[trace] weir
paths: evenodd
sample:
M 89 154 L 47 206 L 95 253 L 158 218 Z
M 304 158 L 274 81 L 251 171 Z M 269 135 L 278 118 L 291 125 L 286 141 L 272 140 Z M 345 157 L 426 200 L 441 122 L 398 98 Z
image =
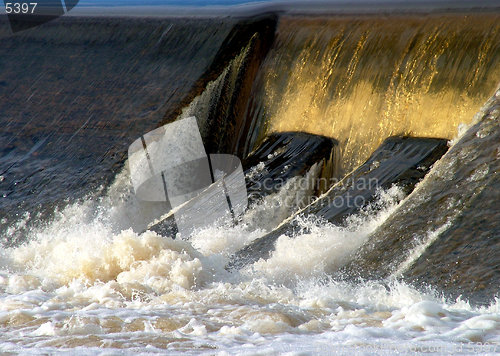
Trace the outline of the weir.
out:
M 359 167 L 386 138 L 393 135 L 453 139 L 464 131 L 494 91 L 500 78 L 500 32 L 498 11 L 493 13 L 409 14 L 316 17 L 284 16 L 280 18 L 273 44 L 257 75 L 247 112 L 247 120 L 252 126 L 245 145 L 246 155 L 269 134 L 282 132 L 299 131 L 332 137 L 338 140 L 341 154 L 340 177 Z M 496 244 L 496 237 L 486 226 L 495 226 L 494 201 L 487 198 L 489 190 L 496 186 L 495 170 L 483 161 L 470 164 L 469 171 L 456 178 L 460 187 L 470 181 L 470 186 L 461 190 L 451 189 L 447 182 L 432 188 L 436 175 L 431 175 L 397 212 L 375 232 L 353 261 L 339 271 L 330 271 L 338 279 L 404 279 L 420 286 L 438 285 L 451 296 L 475 294 L 474 301 L 487 300 L 495 290 L 491 282 L 500 272 L 492 257 L 479 258 L 478 251 L 492 247 L 485 239 L 492 239 L 491 244 Z M 237 261 L 268 256 L 273 246 L 256 242 L 240 252 L 231 265 L 241 267 Z M 482 209 L 482 225 L 469 220 L 469 216 L 479 216 L 475 208 Z M 474 158 L 461 151 L 460 158 L 472 163 Z M 274 239 L 287 232 L 286 228 L 273 233 Z M 469 238 L 474 241 L 474 252 L 467 249 Z M 469 147 L 466 151 L 475 157 L 480 153 Z M 477 200 L 475 192 L 481 192 L 484 201 Z M 450 281 L 445 277 L 449 272 L 456 276 Z M 440 267 L 435 271 L 429 269 L 430 263 Z M 439 163 L 435 169 L 443 169 L 444 163 Z M 422 208 L 422 198 L 429 204 Z M 485 147 L 484 159 L 490 155 Z M 463 275 L 461 265 L 469 272 Z M 433 192 L 422 195 L 428 189 Z
M 342 154 L 343 172 L 348 173 L 365 161 L 384 139 L 393 135 L 406 135 L 422 137 L 438 137 L 451 139 L 457 135 L 457 127 L 462 123 L 469 124 L 477 111 L 492 94 L 500 78 L 500 16 L 498 12 L 486 13 L 470 13 L 405 14 L 314 17 L 284 16 L 280 19 L 274 43 L 259 72 L 248 112 L 254 127 L 247 146 L 249 151 L 253 144 L 272 132 L 301 131 L 333 137 L 339 141 Z
M 5 197 L 1 203 L 3 240 L 6 247 L 23 243 L 31 224 L 49 220 L 52 212 L 75 200 L 121 192 L 114 204 L 128 204 L 131 199 L 131 186 L 117 180 L 119 188 L 109 194 L 110 183 L 126 171 L 126 150 L 133 140 L 156 127 L 187 116 L 196 115 L 208 153 L 230 153 L 249 160 L 274 137 L 293 132 L 314 135 L 335 143 L 335 178 L 349 177 L 391 136 L 421 138 L 428 140 L 453 140 L 459 132 L 468 131 L 435 166 L 425 165 L 424 173 L 431 172 L 391 216 L 369 237 L 370 245 L 363 246 L 355 258 L 339 271 L 328 271 L 341 278 L 405 279 L 423 285 L 428 282 L 456 295 L 464 291 L 488 297 L 495 291 L 486 284 L 499 279 L 498 263 L 491 257 L 481 260 L 478 256 L 497 244 L 495 199 L 498 189 L 496 135 L 498 108 L 493 99 L 471 128 L 467 127 L 480 107 L 491 96 L 500 78 L 500 11 L 450 13 L 405 13 L 314 16 L 310 15 L 268 14 L 246 19 L 135 19 L 125 24 L 119 19 L 85 18 L 61 18 L 50 23 L 38 32 L 25 32 L 15 39 L 6 34 L 7 21 L 0 22 L 0 53 L 1 57 L 0 94 L 10 99 L 0 102 L 2 133 L 0 188 Z M 319 209 L 308 211 L 339 225 L 348 213 L 326 215 Z M 133 216 L 125 227 L 141 232 L 148 224 L 136 223 Z M 293 172 L 301 177 L 314 163 L 312 158 Z M 286 157 L 276 156 L 275 167 L 285 167 Z M 455 277 L 450 283 L 441 276 L 450 271 Z M 311 158 L 317 147 L 305 145 Z M 163 214 L 156 211 L 149 223 Z M 468 241 L 472 241 L 474 252 L 468 251 Z M 430 262 L 437 267 L 434 272 L 427 268 Z M 140 205 L 139 213 L 149 209 Z
M 91 195 L 103 194 L 122 169 L 125 162 L 128 148 L 134 139 L 155 128 L 168 108 L 177 107 L 217 56 L 219 49 L 238 21 L 234 19 L 217 20 L 203 19 L 130 19 L 91 17 L 61 17 L 40 27 L 11 35 L 7 16 L 0 16 L 0 23 L 0 161 L 0 187 L 3 197 L 0 203 L 0 231 L 6 232 L 11 223 L 27 213 L 39 217 L 27 220 L 27 226 L 18 229 L 5 239 L 7 245 L 24 242 L 31 225 L 51 219 L 55 210 L 63 208 L 67 203 Z
M 27 218 L 4 242 L 8 245 L 14 245 L 25 241 L 27 232 L 32 224 L 51 219 L 54 212 L 71 202 L 89 195 L 106 196 L 107 190 L 121 170 L 126 170 L 127 147 L 138 137 L 167 122 L 175 120 L 185 107 L 204 91 L 209 82 L 219 79 L 218 97 L 214 92 L 209 102 L 217 107 L 207 111 L 212 124 L 204 126 L 207 149 L 212 153 L 236 151 L 238 132 L 244 135 L 247 126 L 242 115 L 259 65 L 273 41 L 277 17 L 271 14 L 246 18 L 137 18 L 61 17 L 40 27 L 11 35 L 7 17 L 0 17 L 0 123 L 3 128 L 0 134 L 0 190 L 5 197 L 0 203 L 0 231 L 6 232 L 12 221 Z M 142 205 L 144 211 L 158 211 L 150 216 L 154 219 L 166 212 L 164 204 Z M 125 187 L 117 205 L 129 199 Z M 147 226 L 142 223 L 133 227 L 140 231 Z
M 192 90 L 185 96 L 180 104 L 167 110 L 158 126 L 180 119 L 196 115 L 206 149 L 212 153 L 223 153 L 236 154 L 241 157 L 251 123 L 245 114 L 249 103 L 252 88 L 261 63 L 266 56 L 273 42 L 278 18 L 275 14 L 270 13 L 239 20 L 234 26 L 222 44 L 212 63 L 194 85 Z
M 447 150 L 446 140 L 440 139 L 400 137 L 392 137 L 387 139 L 383 143 L 364 164 L 350 174 L 324 194 L 316 201 L 303 209 L 272 232 L 254 241 L 232 257 L 227 269 L 231 270 L 243 267 L 262 258 L 266 259 L 271 256 L 277 239 L 283 235 L 294 237 L 305 232 L 298 224 L 298 219 L 313 215 L 327 222 L 342 226 L 348 216 L 357 213 L 374 201 L 380 188 L 387 190 L 394 186 L 399 186 L 403 193 L 400 199 L 411 192 L 415 186 L 429 171 L 431 167 Z
M 500 205 L 500 6 L 497 0 L 341 0 L 330 2 L 301 0 L 290 2 L 257 3 L 237 7 L 240 14 L 250 11 L 259 16 L 214 15 L 218 10 L 199 7 L 201 15 L 163 17 L 157 6 L 149 7 L 154 17 L 63 16 L 39 28 L 11 35 L 5 15 L 0 15 L 0 311 L 0 349 L 12 354 L 90 354 L 105 349 L 108 354 L 133 355 L 146 352 L 173 354 L 341 354 L 464 353 L 491 354 L 500 338 Z M 194 114 L 199 121 L 173 122 Z M 121 8 L 125 16 L 135 10 Z
M 498 91 L 475 116 L 475 123 L 436 165 L 423 183 L 390 218 L 375 231 L 366 245 L 362 247 L 348 264 L 334 274 L 338 279 L 382 279 L 393 280 L 402 278 L 420 287 L 436 285 L 448 296 L 455 298 L 465 295 L 476 303 L 485 303 L 498 292 L 497 286 L 500 279 L 500 263 L 497 257 L 500 252 L 500 240 L 498 222 L 498 203 L 500 187 L 498 149 L 500 112 L 500 91 Z
M 274 134 L 266 138 L 260 146 L 241 162 L 246 186 L 244 191 L 238 190 L 238 193 L 247 196 L 249 205 L 260 204 L 265 197 L 277 193 L 289 184 L 296 184 L 297 195 L 287 205 L 290 214 L 306 206 L 311 198 L 315 198 L 325 191 L 328 186 L 320 182 L 330 182 L 338 179 L 338 168 L 339 164 L 338 143 L 334 140 L 326 137 L 298 132 Z M 217 211 L 222 210 L 221 206 L 210 202 L 211 189 L 205 189 L 181 209 L 192 211 L 190 224 L 202 226 L 208 222 L 203 216 L 212 210 Z M 178 232 L 177 223 L 177 216 L 170 212 L 148 226 L 147 230 L 175 239 Z M 203 207 L 203 214 L 195 210 Z M 185 234 L 182 238 L 187 240 L 190 236 Z M 202 217 L 200 223 L 195 217 Z M 212 167 L 214 163 L 211 157 Z M 303 181 L 307 183 L 303 186 Z

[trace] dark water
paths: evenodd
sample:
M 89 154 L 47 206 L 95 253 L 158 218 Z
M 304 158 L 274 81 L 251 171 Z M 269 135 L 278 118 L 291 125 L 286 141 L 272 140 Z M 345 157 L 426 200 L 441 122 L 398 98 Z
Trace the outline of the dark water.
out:
M 189 20 L 179 19 L 157 20 L 78 18 L 62 18 L 38 28 L 12 36 L 5 20 L 1 23 L 0 44 L 0 107 L 1 117 L 0 150 L 1 200 L 2 232 L 20 216 L 28 212 L 34 216 L 29 222 L 36 222 L 35 214 L 42 214 L 42 221 L 54 208 L 89 194 L 95 195 L 109 184 L 124 163 L 129 145 L 143 133 L 155 128 L 169 109 L 175 109 L 193 88 L 203 73 L 207 70 L 236 21 L 232 19 L 210 20 Z M 13 236 L 4 237 L 9 245 L 23 239 L 23 230 Z

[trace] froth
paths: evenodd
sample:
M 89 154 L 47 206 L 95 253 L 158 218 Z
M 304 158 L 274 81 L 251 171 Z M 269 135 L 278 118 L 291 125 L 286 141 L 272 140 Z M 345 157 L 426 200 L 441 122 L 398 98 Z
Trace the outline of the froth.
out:
M 261 259 L 248 269 L 255 273 L 262 274 L 276 282 L 287 283 L 303 279 L 316 278 L 337 269 L 347 262 L 350 258 L 369 237 L 371 233 L 397 208 L 396 202 L 402 199 L 403 192 L 395 186 L 386 191 L 379 189 L 376 200 L 358 214 L 349 217 L 346 222 L 346 226 L 342 227 L 336 226 L 312 216 L 296 219 L 302 229 L 301 233 L 293 237 L 282 235 L 277 241 L 275 250 L 270 259 L 266 260 Z
M 125 230 L 114 236 L 106 229 L 98 226 L 88 226 L 87 231 L 51 238 L 34 241 L 13 251 L 13 261 L 19 266 L 25 266 L 26 271 L 41 279 L 48 279 L 61 285 L 66 285 L 75 279 L 90 284 L 115 280 L 121 283 L 129 283 L 138 282 L 149 286 L 157 292 L 164 292 L 176 287 L 189 288 L 203 280 L 202 275 L 203 268 L 200 259 L 202 255 L 189 244 L 183 241 L 177 241 L 159 236 L 152 232 L 146 232 L 140 235 L 134 233 L 131 229 Z

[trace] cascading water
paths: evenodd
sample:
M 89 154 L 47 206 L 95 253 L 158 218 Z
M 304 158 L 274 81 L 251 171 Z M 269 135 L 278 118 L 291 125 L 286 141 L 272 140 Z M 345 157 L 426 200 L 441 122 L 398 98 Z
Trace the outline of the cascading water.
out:
M 455 15 L 346 16 L 317 18 L 285 17 L 280 20 L 274 44 L 258 76 L 255 91 L 256 101 L 249 111 L 261 136 L 271 132 L 290 131 L 301 131 L 335 137 L 341 144 L 345 174 L 362 163 L 388 136 L 406 134 L 423 137 L 439 137 L 451 139 L 457 135 L 457 127 L 462 123 L 469 124 L 476 112 L 492 94 L 500 77 L 500 27 L 498 14 Z
M 500 79 L 500 14 L 486 13 L 410 15 L 280 16 L 276 34 L 266 39 L 264 30 L 240 40 L 230 28 L 236 22 L 204 21 L 155 21 L 120 27 L 121 19 L 78 20 L 78 26 L 93 26 L 93 31 L 71 43 L 74 48 L 93 49 L 92 57 L 101 69 L 131 41 L 138 56 L 123 62 L 117 78 L 127 73 L 137 80 L 131 101 L 117 112 L 105 106 L 110 130 L 104 132 L 125 147 L 160 122 L 162 111 L 178 113 L 167 120 L 177 120 L 183 108 L 169 109 L 183 102 L 177 93 L 174 99 L 159 99 L 155 76 L 160 71 L 180 93 L 192 99 L 183 106 L 185 116 L 198 115 L 202 134 L 212 151 L 249 152 L 270 132 L 305 131 L 338 139 L 344 175 L 359 166 L 387 137 L 396 134 L 453 139 L 448 150 L 407 198 L 398 186 L 378 191 L 371 204 L 336 226 L 312 215 L 299 218 L 296 237 L 279 236 L 272 256 L 232 273 L 224 269 L 234 253 L 266 233 L 291 213 L 283 208 L 288 197 L 301 194 L 292 183 L 249 208 L 236 226 L 210 227 L 195 232 L 188 242 L 139 231 L 161 215 L 153 205 L 146 205 L 133 197 L 126 159 L 105 161 L 108 153 L 91 134 L 100 127 L 88 117 L 87 99 L 102 92 L 102 100 L 115 97 L 117 89 L 95 86 L 71 99 L 75 128 L 70 135 L 79 142 L 78 151 L 68 144 L 70 161 L 86 149 L 114 176 L 114 183 L 93 177 L 90 187 L 73 184 L 65 194 L 82 198 L 59 203 L 50 219 L 35 213 L 36 190 L 17 186 L 7 171 L 0 183 L 31 202 L 20 206 L 22 218 L 2 212 L 4 247 L 0 249 L 0 352 L 14 354 L 110 354 L 295 355 L 436 353 L 445 354 L 475 353 L 484 355 L 497 352 L 500 339 L 500 316 L 495 284 L 500 278 L 496 254 L 498 229 L 498 142 L 499 94 L 491 96 Z M 18 133 L 30 154 L 16 164 L 15 175 L 37 180 L 31 169 L 40 157 L 54 177 L 66 177 L 49 158 L 55 143 L 63 146 L 65 136 L 57 132 L 40 141 L 46 110 L 31 118 Z M 58 48 L 58 34 L 71 22 L 52 23 L 47 33 L 25 35 L 22 40 L 46 48 Z M 194 53 L 216 60 L 236 53 L 219 71 L 202 61 L 181 62 Z M 36 81 L 42 77 L 23 77 L 22 85 L 48 91 L 52 86 Z M 27 60 L 13 38 L 6 40 L 17 64 Z M 136 126 L 121 128 L 123 110 L 135 118 Z M 88 172 L 89 157 L 73 164 Z M 178 73 L 197 63 L 187 80 Z M 3 164 L 10 165 L 12 157 L 7 144 Z M 27 91 L 20 102 L 32 96 L 42 103 L 36 92 Z M 43 178 L 33 183 L 38 188 L 50 187 Z M 5 137 L 16 134 L 13 124 L 4 130 Z M 179 48 L 187 37 L 193 41 L 193 47 Z M 141 41 L 133 42 L 131 33 L 142 33 Z M 110 40 L 92 41 L 97 32 Z M 198 77 L 210 78 L 200 90 Z M 58 77 L 50 74 L 47 82 L 58 84 Z M 5 210 L 14 205 L 12 199 L 0 206 Z M 228 42 L 239 48 L 235 51 L 223 48 Z M 14 103 L 3 110 L 13 116 Z M 272 38 L 272 47 L 258 47 Z M 95 180 L 103 185 L 95 192 Z

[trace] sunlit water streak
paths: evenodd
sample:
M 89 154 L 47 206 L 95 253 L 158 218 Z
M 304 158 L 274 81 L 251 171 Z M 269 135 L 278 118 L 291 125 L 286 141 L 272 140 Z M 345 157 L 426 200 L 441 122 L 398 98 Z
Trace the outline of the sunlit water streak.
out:
M 500 31 L 498 14 L 471 16 L 457 14 L 451 15 L 366 16 L 327 18 L 305 18 L 285 17 L 280 20 L 275 43 L 260 75 L 257 87 L 257 102 L 250 112 L 260 124 L 267 126 L 267 132 L 302 131 L 335 137 L 341 144 L 345 173 L 364 162 L 387 136 L 409 134 L 415 136 L 453 138 L 457 133 L 457 126 L 462 123 L 468 124 L 481 105 L 492 95 L 500 76 Z

